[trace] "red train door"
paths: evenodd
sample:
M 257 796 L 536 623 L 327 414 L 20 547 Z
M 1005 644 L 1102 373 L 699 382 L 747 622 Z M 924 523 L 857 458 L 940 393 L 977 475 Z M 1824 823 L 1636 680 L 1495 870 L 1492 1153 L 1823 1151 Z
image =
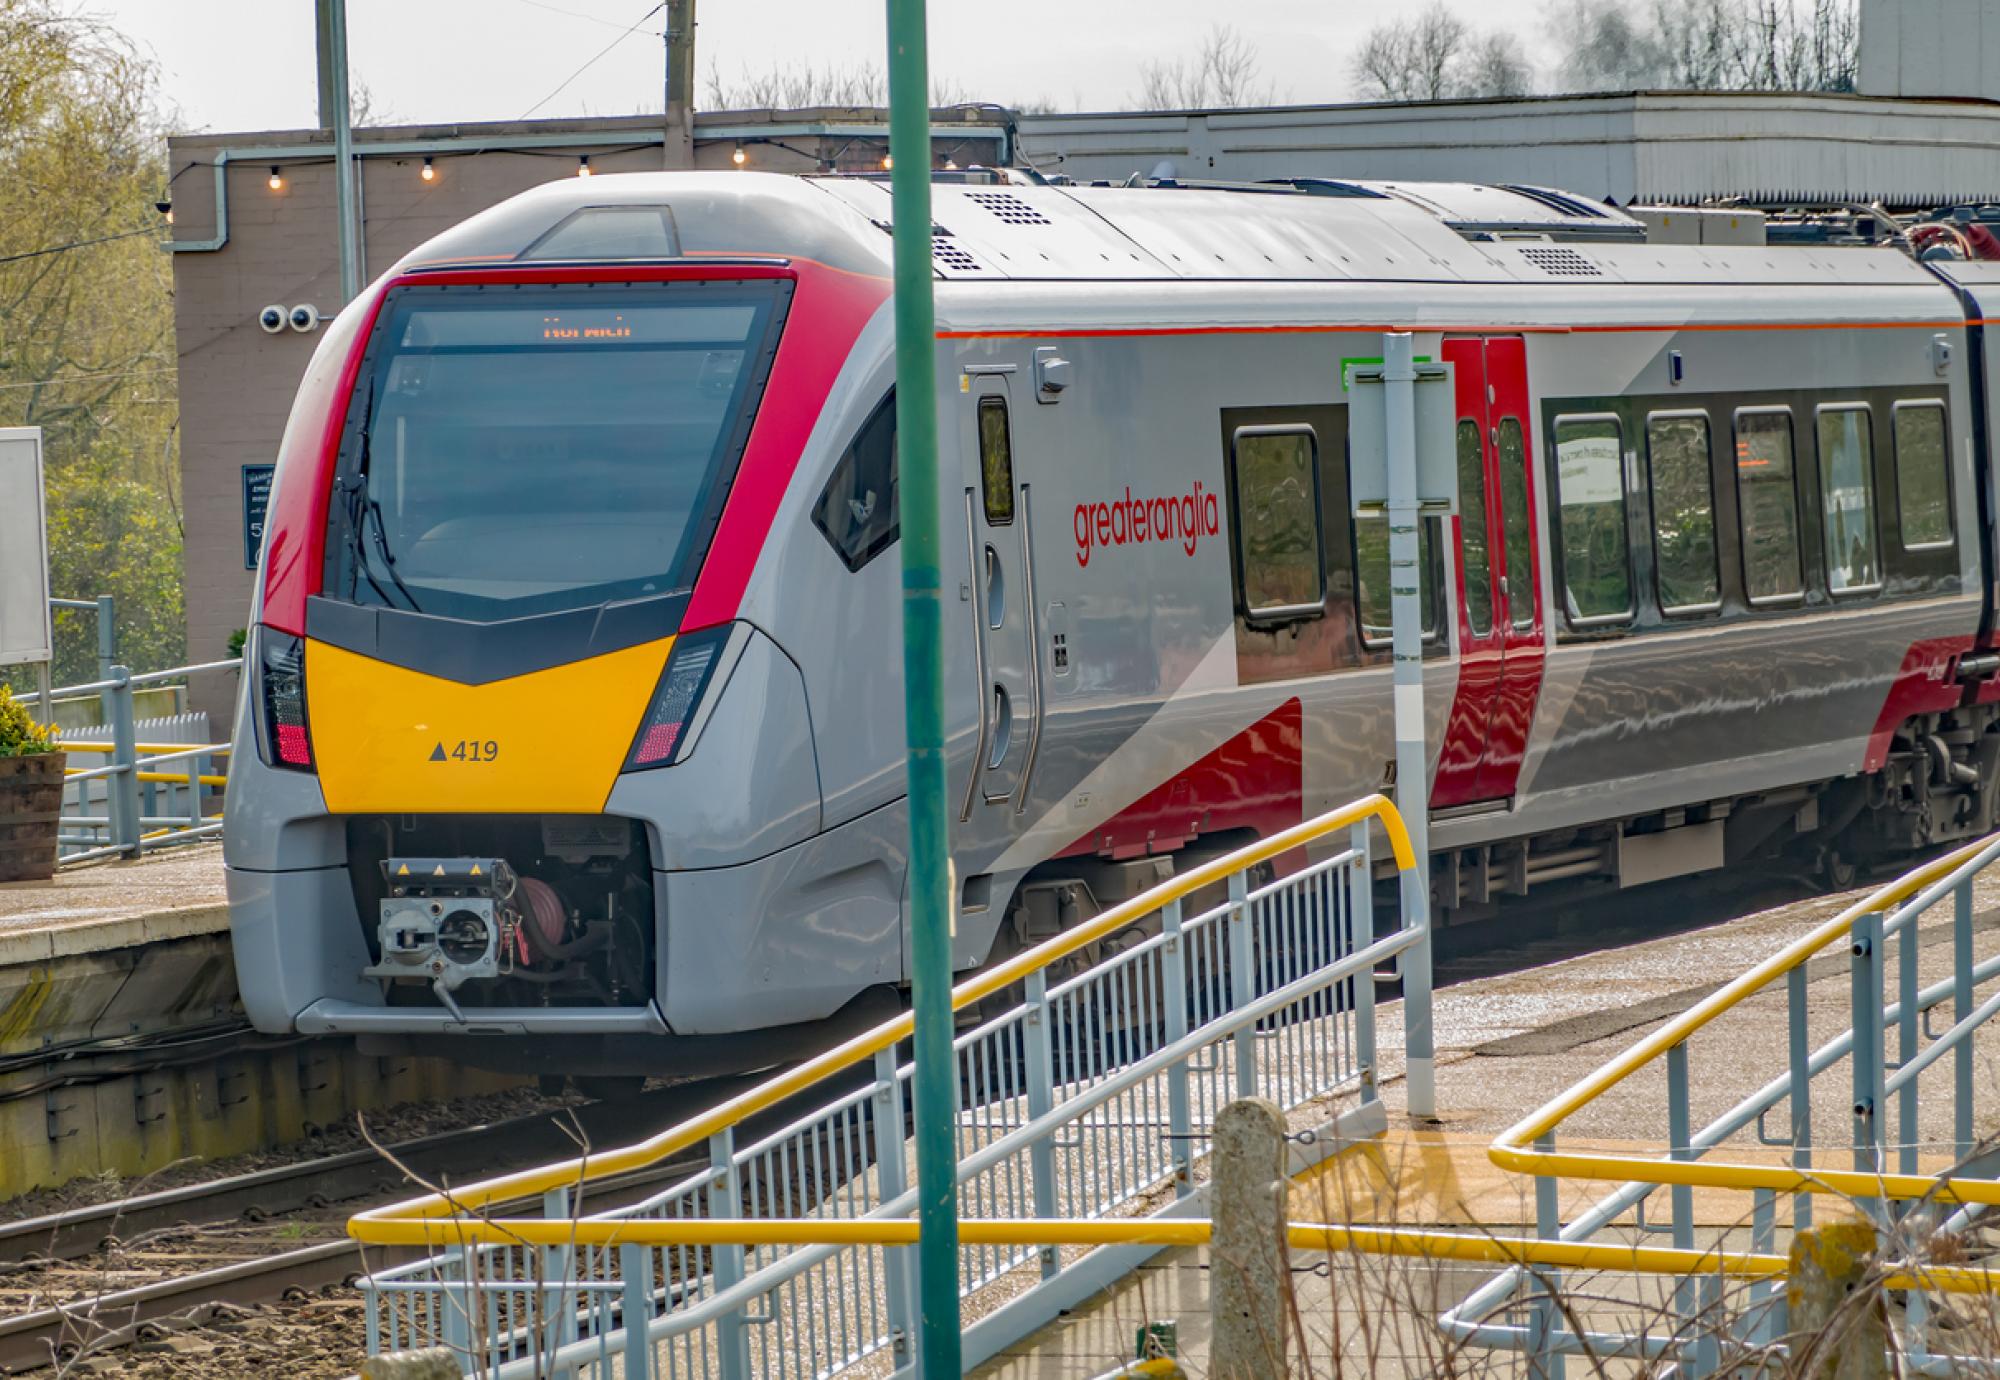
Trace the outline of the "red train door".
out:
M 1521 337 L 1453 337 L 1443 341 L 1442 356 L 1455 366 L 1457 464 L 1461 510 L 1454 522 L 1458 546 L 1459 682 L 1446 729 L 1432 799 L 1434 809 L 1504 799 L 1514 794 L 1542 676 L 1543 616 L 1535 533 L 1532 446 L 1524 346 Z

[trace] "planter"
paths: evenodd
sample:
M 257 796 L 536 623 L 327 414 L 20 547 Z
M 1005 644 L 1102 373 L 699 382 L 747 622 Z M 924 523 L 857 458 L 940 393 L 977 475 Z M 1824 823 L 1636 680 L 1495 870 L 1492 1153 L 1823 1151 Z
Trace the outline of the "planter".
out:
M 61 751 L 20 757 L 0 757 L 0 883 L 51 879 L 56 867 L 66 754 Z

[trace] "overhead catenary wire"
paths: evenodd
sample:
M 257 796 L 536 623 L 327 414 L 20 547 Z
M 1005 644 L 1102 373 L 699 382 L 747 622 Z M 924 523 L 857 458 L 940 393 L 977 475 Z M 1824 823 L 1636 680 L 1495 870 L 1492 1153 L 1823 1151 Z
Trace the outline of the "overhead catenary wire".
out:
M 580 66 L 544 97 L 526 110 L 519 118 L 526 119 L 552 100 L 592 66 L 634 34 L 642 32 L 642 26 L 666 8 L 665 0 L 661 0 L 631 26 Z

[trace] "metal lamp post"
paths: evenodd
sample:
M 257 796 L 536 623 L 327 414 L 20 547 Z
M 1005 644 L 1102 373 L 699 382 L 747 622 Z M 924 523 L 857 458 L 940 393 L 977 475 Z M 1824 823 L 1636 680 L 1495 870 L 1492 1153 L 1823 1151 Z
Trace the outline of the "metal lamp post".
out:
M 912 931 L 914 1034 L 914 1098 L 920 1237 L 918 1252 L 921 1374 L 932 1380 L 961 1374 L 956 1191 L 954 1056 L 952 1046 L 950 914 L 943 696 L 940 499 L 931 228 L 929 99 L 925 0 L 888 0 L 891 171 L 897 416 L 910 848 L 909 912 Z

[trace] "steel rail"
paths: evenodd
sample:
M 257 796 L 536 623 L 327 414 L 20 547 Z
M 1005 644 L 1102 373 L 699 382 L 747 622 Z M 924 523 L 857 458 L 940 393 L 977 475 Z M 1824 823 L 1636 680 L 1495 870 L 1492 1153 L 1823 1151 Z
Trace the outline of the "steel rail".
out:
M 704 1113 L 647 1139 L 590 1157 L 500 1176 L 460 1189 L 449 1200 L 430 1194 L 356 1215 L 347 1226 L 352 1237 L 374 1243 L 425 1241 L 437 1246 L 458 1246 L 469 1232 L 490 1225 L 473 1216 L 503 1197 L 545 1193 L 638 1168 L 695 1145 L 907 1039 L 913 1031 L 913 1017 L 906 1012 Z M 1393 804 L 1379 795 L 1370 795 L 1202 865 L 959 984 L 952 994 L 953 1009 L 962 1009 L 1187 896 L 1242 870 L 1373 819 L 1383 826 L 1406 885 L 1412 884 L 1417 861 L 1407 831 Z M 536 1220 L 502 1225 L 538 1229 L 547 1224 Z

